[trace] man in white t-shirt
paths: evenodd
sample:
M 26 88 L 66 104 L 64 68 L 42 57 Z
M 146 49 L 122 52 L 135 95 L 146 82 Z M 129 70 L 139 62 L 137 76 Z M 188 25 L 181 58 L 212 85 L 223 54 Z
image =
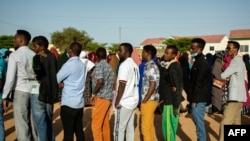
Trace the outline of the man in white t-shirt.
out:
M 114 141 L 123 141 L 124 139 L 125 130 L 126 132 L 126 140 L 131 141 L 135 140 L 134 139 L 134 122 L 135 110 L 138 104 L 139 96 L 138 92 L 139 74 L 139 70 L 137 65 L 133 60 L 131 57 L 131 52 L 132 54 L 133 49 L 132 45 L 129 43 L 123 43 L 119 45 L 118 53 L 119 57 L 121 61 L 121 62 L 118 69 L 117 86 L 117 96 L 115 102 L 115 120 L 114 137 Z

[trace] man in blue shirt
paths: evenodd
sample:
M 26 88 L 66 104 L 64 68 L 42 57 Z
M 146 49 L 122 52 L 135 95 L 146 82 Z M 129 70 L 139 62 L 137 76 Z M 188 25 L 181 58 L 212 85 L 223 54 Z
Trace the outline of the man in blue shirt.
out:
M 83 108 L 84 106 L 83 93 L 85 86 L 85 75 L 86 67 L 81 61 L 79 57 L 80 54 L 82 49 L 82 45 L 77 42 L 73 42 L 69 47 L 68 52 L 69 56 L 69 60 L 64 64 L 57 74 L 57 82 L 59 83 L 59 87 L 63 87 L 62 91 L 61 108 L 61 112 L 60 114 L 63 126 L 64 132 L 64 141 L 72 141 L 74 137 L 74 133 L 76 134 L 76 138 L 80 141 L 84 141 L 84 136 L 82 120 L 83 116 Z

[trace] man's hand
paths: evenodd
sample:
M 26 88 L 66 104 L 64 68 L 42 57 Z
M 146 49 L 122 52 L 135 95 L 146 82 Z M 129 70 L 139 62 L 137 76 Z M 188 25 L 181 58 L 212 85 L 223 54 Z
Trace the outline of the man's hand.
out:
M 174 108 L 173 112 L 175 116 L 178 116 L 179 114 L 179 109 L 178 108 Z
M 64 87 L 64 83 L 62 82 L 60 83 L 59 84 L 59 88 L 63 88 Z
M 44 57 L 47 57 L 47 54 L 43 51 L 41 51 L 37 54 Z
M 96 95 L 94 94 L 92 94 L 91 99 L 91 104 L 94 106 L 95 105 Z
M 123 95 L 125 89 L 126 83 L 126 81 L 121 81 L 120 79 L 119 84 L 119 85 L 116 98 L 114 106 L 116 106 L 114 107 L 118 109 L 121 108 L 120 101 Z
M 176 92 L 177 88 L 176 87 L 172 87 L 172 91 L 175 92 Z
M 160 107 L 163 102 L 163 100 L 162 100 L 158 103 L 157 107 Z
M 148 100 L 146 100 L 145 98 L 140 102 L 143 103 L 145 104 Z
M 120 107 L 121 109 L 121 105 L 117 102 L 115 102 L 115 108 L 119 109 Z
M 3 99 L 3 107 L 4 113 L 8 113 L 7 112 L 9 108 L 9 104 L 11 104 L 5 99 Z

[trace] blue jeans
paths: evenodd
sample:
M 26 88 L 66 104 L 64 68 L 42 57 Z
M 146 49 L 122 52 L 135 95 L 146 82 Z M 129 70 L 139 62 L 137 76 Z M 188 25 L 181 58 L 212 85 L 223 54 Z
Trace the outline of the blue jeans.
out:
M 202 102 L 200 103 L 196 103 L 196 106 L 194 106 L 192 105 L 191 113 L 193 117 L 196 127 L 196 133 L 198 137 L 198 141 L 206 141 L 206 130 L 204 122 L 205 110 L 206 102 Z
M 47 141 L 45 140 L 51 141 L 55 141 L 54 131 L 53 124 L 53 105 L 49 104 L 47 104 L 38 100 L 38 95 L 36 94 L 31 94 L 30 96 L 31 104 L 31 108 L 32 114 L 35 124 L 37 128 L 38 136 L 38 141 Z
M 5 139 L 5 133 L 4 126 L 3 113 L 2 98 L 0 101 L 0 141 L 4 141 Z

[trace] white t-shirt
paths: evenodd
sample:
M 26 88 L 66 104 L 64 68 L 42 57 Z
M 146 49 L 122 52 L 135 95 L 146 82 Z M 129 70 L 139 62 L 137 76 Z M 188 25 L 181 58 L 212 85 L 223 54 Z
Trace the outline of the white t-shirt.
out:
M 95 65 L 93 62 L 86 58 L 86 52 L 85 51 L 81 51 L 79 58 L 80 58 L 81 62 L 85 64 L 86 69 L 85 74 L 85 79 L 86 79 L 88 71 L 90 71 Z
M 85 58 L 80 58 L 81 61 L 85 64 L 86 68 L 86 72 L 90 71 L 95 65 L 93 62 Z
M 126 84 L 123 95 L 120 101 L 120 105 L 121 105 L 128 109 L 133 109 L 137 107 L 139 98 L 139 90 L 138 86 L 139 82 L 139 70 L 137 65 L 133 60 L 132 58 L 127 58 L 125 61 L 120 64 L 118 73 L 117 82 L 117 90 L 118 92 L 119 82 L 120 80 L 125 81 L 126 81 Z

